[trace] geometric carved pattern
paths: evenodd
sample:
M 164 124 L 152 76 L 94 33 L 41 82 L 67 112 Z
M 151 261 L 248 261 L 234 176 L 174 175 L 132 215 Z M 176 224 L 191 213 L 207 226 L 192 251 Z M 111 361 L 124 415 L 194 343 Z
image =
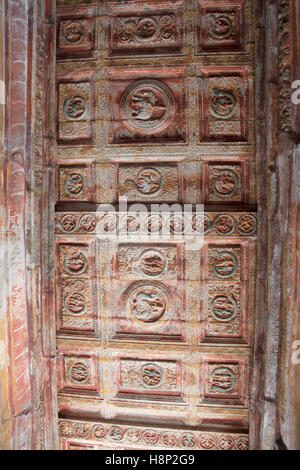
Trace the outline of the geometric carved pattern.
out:
M 248 450 L 248 437 L 246 434 L 199 431 L 189 430 L 183 432 L 169 428 L 162 428 L 134 426 L 119 424 L 113 425 L 106 423 L 93 423 L 81 421 L 67 420 L 60 420 L 58 425 L 62 448 L 67 450 L 69 440 L 80 439 L 94 444 L 94 448 L 97 448 L 97 444 L 108 449 L 114 448 L 119 444 L 124 445 L 119 449 L 171 449 L 210 450 Z M 77 446 L 83 445 L 77 441 Z
M 200 108 L 203 118 L 200 122 L 200 141 L 212 141 L 216 140 L 225 141 L 244 141 L 248 139 L 248 119 L 249 109 L 248 86 L 248 73 L 246 67 L 231 67 L 227 69 L 219 67 L 200 67 L 200 74 L 201 78 L 199 84 Z
M 239 405 L 246 406 L 247 396 L 248 359 L 239 357 L 229 357 L 221 355 L 223 356 L 215 356 L 205 357 L 201 359 L 200 370 L 200 398 L 202 403 L 210 403 L 224 405 Z
M 74 9 L 69 9 L 67 8 L 58 10 L 57 29 L 57 57 L 88 57 L 92 55 L 94 49 L 95 35 L 95 23 L 93 16 L 96 12 L 94 8 L 89 7 L 89 8 L 82 7 L 76 10 L 76 14 L 74 14 Z
M 184 2 L 180 0 L 175 1 L 161 2 L 154 2 L 148 1 L 142 3 L 148 4 L 146 13 L 141 13 L 135 3 L 131 1 L 127 2 L 125 12 L 123 5 L 110 5 L 110 23 L 108 33 L 108 46 L 109 55 L 114 56 L 151 55 L 156 54 L 160 55 L 165 54 L 177 54 L 181 52 L 183 44 L 183 26 L 182 7 Z
M 197 32 L 198 40 L 198 53 L 207 52 L 217 52 L 228 51 L 233 52 L 241 50 L 247 39 L 245 36 L 244 19 L 245 14 L 244 9 L 244 0 L 223 0 L 219 6 L 215 1 L 198 0 L 199 8 L 198 28 Z
M 180 67 L 154 68 L 147 68 L 134 69 L 109 69 L 108 75 L 109 83 L 109 106 L 111 110 L 111 118 L 109 124 L 109 143 L 125 144 L 151 142 L 155 143 L 168 142 L 184 142 L 186 138 L 185 121 L 185 112 L 184 108 L 185 98 L 184 68 Z M 119 78 L 125 74 L 126 80 Z
M 151 356 L 143 359 L 130 356 L 118 356 L 116 359 L 117 381 L 117 398 L 132 398 L 171 401 L 182 401 L 183 397 L 183 385 L 184 373 L 182 361 L 171 359 L 166 360 L 154 358 Z

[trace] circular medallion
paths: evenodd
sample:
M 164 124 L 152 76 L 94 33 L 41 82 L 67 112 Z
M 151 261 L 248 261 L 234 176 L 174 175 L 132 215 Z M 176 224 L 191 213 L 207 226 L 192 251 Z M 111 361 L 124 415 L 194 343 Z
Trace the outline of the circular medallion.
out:
M 95 215 L 86 214 L 81 217 L 79 223 L 79 227 L 85 232 L 89 233 L 94 231 L 96 227 L 96 220 L 94 216 Z
M 135 30 L 135 35 L 138 40 L 142 42 L 144 41 L 148 41 L 152 39 L 156 36 L 158 27 L 156 21 L 152 18 L 146 17 L 148 18 L 144 18 L 139 21 Z
M 125 216 L 121 224 L 121 230 L 125 232 L 132 233 L 138 232 L 140 229 L 140 220 L 139 216 L 129 215 L 127 216 Z
M 235 109 L 237 102 L 236 98 L 232 93 L 222 90 L 214 89 L 210 101 L 211 108 L 216 117 L 221 118 L 229 118 L 233 113 Z
M 106 432 L 104 427 L 101 425 L 95 425 L 94 427 L 93 425 L 92 432 L 93 436 L 97 439 L 102 439 L 106 436 Z
M 73 381 L 81 383 L 85 382 L 88 378 L 88 368 L 85 364 L 81 362 L 77 362 L 69 367 L 69 376 Z
M 162 181 L 162 177 L 160 173 L 157 169 L 153 168 L 144 168 L 138 173 L 137 178 L 136 185 L 140 193 L 148 195 L 154 194 L 161 189 Z
M 146 275 L 151 276 L 156 276 L 160 274 L 161 274 L 165 267 L 165 260 L 163 256 L 159 251 L 155 250 L 148 250 L 142 254 L 140 262 L 140 267 L 141 269 Z
M 228 38 L 231 34 L 233 29 L 233 25 L 231 19 L 225 16 L 215 16 L 211 17 L 210 18 L 210 34 L 216 39 L 224 39 Z
M 233 232 L 234 228 L 234 220 L 232 216 L 225 214 L 217 216 L 214 222 L 214 226 L 217 232 L 222 235 L 227 235 Z
M 108 434 L 110 438 L 116 441 L 122 440 L 124 432 L 121 427 L 117 426 L 113 426 L 108 430 Z
M 213 270 L 215 274 L 219 277 L 223 278 L 227 278 L 231 276 L 236 273 L 237 267 L 237 259 L 231 252 L 225 251 L 222 252 L 218 253 L 213 263 Z
M 199 233 L 205 233 L 210 229 L 211 225 L 211 221 L 209 217 L 205 214 L 195 214 L 193 217 L 193 230 Z
M 218 442 L 219 448 L 221 448 L 223 450 L 230 450 L 233 448 L 234 444 L 234 439 L 229 435 L 223 435 L 219 438 Z
M 161 383 L 163 379 L 163 372 L 161 368 L 155 364 L 153 363 L 148 363 L 143 365 L 140 371 L 140 378 L 143 385 L 148 388 L 154 388 L 158 387 Z
M 216 445 L 216 441 L 213 435 L 206 433 L 208 434 L 204 434 L 200 435 L 199 440 L 200 446 L 203 448 L 208 450 L 214 448 Z
M 64 262 L 65 269 L 70 273 L 73 274 L 80 274 L 84 272 L 86 268 L 87 264 L 87 261 L 84 255 L 79 251 L 77 252 L 73 252 L 72 254 L 66 255 Z
M 158 233 L 161 231 L 163 222 L 162 216 L 159 214 L 150 214 L 147 219 L 147 226 L 148 232 L 153 233 Z
M 235 377 L 233 373 L 229 368 L 223 367 L 218 367 L 211 372 L 210 382 L 210 390 L 213 392 L 227 392 L 233 389 L 233 388 L 235 384 Z
M 139 130 L 150 134 L 154 131 L 161 131 L 168 126 L 174 114 L 174 98 L 170 89 L 164 84 L 156 80 L 141 80 L 132 84 L 127 88 L 122 96 L 120 105 L 121 113 L 121 118 L 125 125 L 133 132 Z
M 82 38 L 84 34 L 84 30 L 83 25 L 79 22 L 72 21 L 63 27 L 62 34 L 63 38 L 69 43 L 73 44 L 79 42 Z
M 186 448 L 194 448 L 197 444 L 197 440 L 193 433 L 188 432 L 184 432 L 180 437 L 180 441 L 181 447 Z
M 126 435 L 127 439 L 131 442 L 135 442 L 134 443 L 139 441 L 141 437 L 141 433 L 142 434 L 140 430 L 135 428 L 131 428 L 127 430 Z
M 170 432 L 164 432 L 161 436 L 161 440 L 162 444 L 166 446 L 171 447 L 177 446 L 177 440 L 176 435 Z
M 164 291 L 158 287 L 154 286 L 147 285 L 145 286 L 141 285 L 132 291 L 128 299 L 129 308 L 132 314 L 136 319 L 145 323 L 151 323 L 159 320 L 164 314 L 166 310 L 166 295 Z
M 212 301 L 211 306 L 211 310 L 213 315 L 217 320 L 222 321 L 227 321 L 231 320 L 236 316 L 238 308 L 237 303 L 234 297 L 222 296 L 216 296 Z
M 238 222 L 237 225 L 238 230 L 240 234 L 244 234 L 249 235 L 253 234 L 256 230 L 257 226 L 257 221 L 255 217 L 253 215 L 249 214 L 245 214 L 240 217 Z
M 229 170 L 223 170 L 219 175 L 214 177 L 212 181 L 212 189 L 214 193 L 218 195 L 223 197 L 227 197 L 231 196 L 237 191 L 238 187 L 238 179 L 236 175 L 233 171 Z
M 159 438 L 159 434 L 154 430 L 149 429 L 144 431 L 142 437 L 147 444 L 156 444 Z
M 65 116 L 69 119 L 72 120 L 80 120 L 84 118 L 87 113 L 87 105 L 85 101 L 82 97 L 78 96 L 73 97 L 69 98 L 64 102 L 64 108 L 63 106 Z
M 65 300 L 65 306 L 68 312 L 75 315 L 79 315 L 83 313 L 85 309 L 86 305 L 86 303 L 85 299 L 81 294 L 77 293 L 72 293 L 72 294 L 66 297 Z
M 117 216 L 114 214 L 105 214 L 102 218 L 100 228 L 105 232 L 112 232 L 116 230 L 117 224 Z
M 171 217 L 170 222 L 170 230 L 171 234 L 178 235 L 183 233 L 184 229 L 184 220 L 183 216 L 179 215 Z
M 89 425 L 82 423 L 76 423 L 74 426 L 74 430 L 77 436 L 81 438 L 87 439 L 89 436 L 91 432 L 91 429 Z
M 249 439 L 247 437 L 241 436 L 243 437 L 238 438 L 236 442 L 236 448 L 239 450 L 248 450 L 249 446 Z
M 59 435 L 63 437 L 68 437 L 72 436 L 73 432 L 72 433 L 72 428 L 70 424 L 70 423 L 63 421 L 61 422 L 60 422 L 58 427 L 59 431 Z
M 75 216 L 71 214 L 69 214 L 64 216 L 63 216 L 59 223 L 60 223 L 60 227 L 62 231 L 69 233 L 73 232 L 76 230 L 77 226 L 77 220 Z
M 78 195 L 82 190 L 84 186 L 84 181 L 82 175 L 74 173 L 75 174 L 68 175 L 68 176 L 64 182 L 64 185 L 66 192 L 72 195 Z

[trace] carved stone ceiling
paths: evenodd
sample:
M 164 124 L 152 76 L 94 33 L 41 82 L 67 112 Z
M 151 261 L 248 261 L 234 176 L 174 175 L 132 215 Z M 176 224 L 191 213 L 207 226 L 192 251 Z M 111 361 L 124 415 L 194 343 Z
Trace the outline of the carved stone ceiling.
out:
M 57 128 L 56 285 L 59 421 L 60 444 L 62 449 L 129 449 L 164 448 L 209 449 L 246 449 L 248 445 L 248 409 L 252 359 L 256 223 L 254 103 L 254 34 L 252 2 L 247 0 L 199 1 L 136 1 L 96 2 L 58 1 L 57 20 Z M 138 208 L 128 214 L 119 204 L 120 197 L 127 199 L 128 206 L 143 204 L 192 204 L 191 231 L 200 241 L 202 226 L 204 243 L 191 249 L 190 242 L 185 236 L 185 219 L 174 210 L 166 218 L 158 214 L 140 214 Z M 204 204 L 205 215 L 196 212 L 196 204 Z

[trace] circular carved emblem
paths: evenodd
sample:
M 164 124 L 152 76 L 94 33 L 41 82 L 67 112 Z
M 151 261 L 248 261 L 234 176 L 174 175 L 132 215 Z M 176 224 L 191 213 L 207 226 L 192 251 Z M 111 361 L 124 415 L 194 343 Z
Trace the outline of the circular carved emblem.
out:
M 129 233 L 134 233 L 139 231 L 140 227 L 140 221 L 138 216 L 130 215 L 126 216 L 125 216 L 123 220 L 121 225 L 121 229 L 124 231 L 126 231 Z
M 182 447 L 187 448 L 193 448 L 196 446 L 197 442 L 196 438 L 193 433 L 187 432 L 185 433 L 183 433 L 180 437 L 180 443 Z
M 78 252 L 74 252 L 70 255 L 66 255 L 64 263 L 66 270 L 72 274 L 80 274 L 84 272 L 86 268 L 87 262 L 87 261 L 84 255 L 79 251 Z
M 117 224 L 117 216 L 114 214 L 106 214 L 102 217 L 101 222 L 101 229 L 105 232 L 111 232 L 115 230 L 116 230 Z
M 157 29 L 157 25 L 156 21 L 152 18 L 147 17 L 149 18 L 144 18 L 140 20 L 136 28 L 135 32 L 138 39 L 143 40 L 149 41 L 151 39 L 156 35 Z
M 234 297 L 220 296 L 216 296 L 213 300 L 211 304 L 211 310 L 213 315 L 217 320 L 222 321 L 228 321 L 232 319 L 236 316 L 237 312 L 237 303 Z
M 69 367 L 69 375 L 70 377 L 73 381 L 82 383 L 86 381 L 88 378 L 88 368 L 85 364 L 81 362 L 78 362 L 73 365 Z
M 72 314 L 78 315 L 82 313 L 85 309 L 86 305 L 85 299 L 81 294 L 77 293 L 72 293 L 72 294 L 66 297 L 65 300 L 65 306 L 68 311 Z
M 158 435 L 157 431 L 149 429 L 144 431 L 142 436 L 144 440 L 147 444 L 156 444 L 159 438 L 159 433 Z
M 238 439 L 236 442 L 236 448 L 239 450 L 248 450 L 249 446 L 249 439 L 246 437 L 243 436 L 239 438 Z
M 92 232 L 94 229 L 95 231 L 96 223 L 95 216 L 87 214 L 80 218 L 79 227 L 85 232 Z
M 140 262 L 140 267 L 141 269 L 146 275 L 153 276 L 159 275 L 164 269 L 165 265 L 165 260 L 163 256 L 159 251 L 155 250 L 148 250 L 142 254 Z
M 210 229 L 211 225 L 211 221 L 209 217 L 206 214 L 202 215 L 198 214 L 197 216 L 196 213 L 193 217 L 193 230 L 194 230 L 199 233 L 205 233 Z
M 141 436 L 141 431 L 139 429 L 131 428 L 126 432 L 126 435 L 127 439 L 131 442 L 138 442 L 140 440 Z
M 249 214 L 245 214 L 240 217 L 237 225 L 239 233 L 244 234 L 250 235 L 255 232 L 257 227 L 257 223 L 256 219 L 253 215 Z
M 212 15 L 210 18 L 210 34 L 216 39 L 224 39 L 228 38 L 231 34 L 233 29 L 233 25 L 231 19 L 225 16 L 218 16 Z
M 170 447 L 178 446 L 177 445 L 177 440 L 176 435 L 170 432 L 164 432 L 161 437 L 161 441 L 163 445 Z
M 74 430 L 77 436 L 81 438 L 87 439 L 89 436 L 91 432 L 91 431 L 90 427 L 86 424 L 82 423 L 76 423 L 74 426 Z
M 226 118 L 230 117 L 233 113 L 235 109 L 237 102 L 235 97 L 232 93 L 222 90 L 214 89 L 210 100 L 210 104 L 213 112 L 217 117 L 222 118 Z
M 75 216 L 71 214 L 70 214 L 63 216 L 60 222 L 61 229 L 65 232 L 70 232 L 68 233 L 75 231 L 77 227 L 77 220 Z
M 220 215 L 216 217 L 214 224 L 215 228 L 218 233 L 222 235 L 229 234 L 234 230 L 234 220 L 232 216 L 226 215 Z
M 220 448 L 224 450 L 230 450 L 233 448 L 234 444 L 234 439 L 229 435 L 222 435 L 219 439 L 218 443 Z
M 213 265 L 213 270 L 216 275 L 222 278 L 226 278 L 229 277 L 235 273 L 237 269 L 237 259 L 231 252 L 225 251 L 218 253 L 217 257 L 214 262 Z
M 237 191 L 238 187 L 238 179 L 236 175 L 233 171 L 229 170 L 225 170 L 217 176 L 213 178 L 212 183 L 212 188 L 215 193 L 220 196 L 224 197 L 228 197 L 232 195 Z
M 124 432 L 121 427 L 117 426 L 113 426 L 109 429 L 108 433 L 109 437 L 114 440 L 117 441 L 122 440 Z
M 125 125 L 132 131 L 139 130 L 150 134 L 154 131 L 162 131 L 169 123 L 174 113 L 174 98 L 170 89 L 164 84 L 156 80 L 141 80 L 130 85 L 125 91 L 121 100 L 121 118 Z
M 102 439 L 106 436 L 106 432 L 104 427 L 101 425 L 94 425 L 92 429 L 92 433 L 96 439 Z
M 233 373 L 229 368 L 223 367 L 218 367 L 212 371 L 210 379 L 211 380 L 210 389 L 212 392 L 217 391 L 226 392 L 231 391 L 235 384 L 235 377 Z
M 149 323 L 154 322 L 158 320 L 162 317 L 165 312 L 166 308 L 166 301 L 165 297 L 166 295 L 159 287 L 155 286 L 138 286 L 131 294 L 128 300 L 131 312 L 135 318 L 145 323 Z
M 78 96 L 73 97 L 69 98 L 64 102 L 64 113 L 68 119 L 74 120 L 78 120 L 83 119 L 87 112 L 87 105 L 85 101 L 82 97 Z
M 211 449 L 216 445 L 216 441 L 213 435 L 211 434 L 202 434 L 199 439 L 200 446 L 205 449 Z
M 65 188 L 66 192 L 72 195 L 76 195 L 80 193 L 82 190 L 84 186 L 84 181 L 82 175 L 74 173 L 75 174 L 68 175 L 64 183 Z
M 163 222 L 162 217 L 160 214 L 150 214 L 147 219 L 147 224 L 148 232 L 153 233 L 158 233 L 161 231 Z
M 153 363 L 148 363 L 143 365 L 140 371 L 140 374 L 141 380 L 144 386 L 148 388 L 154 388 L 160 385 L 163 379 L 163 372 L 161 368 L 155 364 Z
M 69 437 L 73 434 L 71 425 L 67 422 L 63 421 L 59 423 L 59 435 L 63 437 Z
M 137 186 L 139 192 L 149 195 L 149 194 L 153 194 L 160 190 L 162 182 L 162 177 L 160 173 L 157 169 L 153 168 L 144 168 L 138 173 L 137 178 L 136 186 Z
M 79 22 L 72 21 L 63 27 L 62 34 L 63 38 L 68 42 L 73 44 L 79 42 L 82 38 L 84 34 L 84 30 L 83 25 Z
M 171 217 L 170 222 L 170 232 L 175 235 L 178 234 L 182 234 L 184 230 L 184 220 L 182 216 L 176 215 L 178 216 L 175 216 Z

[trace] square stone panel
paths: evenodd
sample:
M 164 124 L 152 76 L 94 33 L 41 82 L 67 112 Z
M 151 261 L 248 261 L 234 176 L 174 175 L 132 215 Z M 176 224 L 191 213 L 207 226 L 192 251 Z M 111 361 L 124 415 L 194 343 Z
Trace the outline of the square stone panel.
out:
M 143 355 L 139 356 L 118 354 L 115 358 L 115 367 L 114 369 L 116 389 L 116 398 L 131 399 L 137 399 L 149 401 L 177 401 L 182 402 L 184 398 L 183 384 L 185 380 L 185 371 L 182 359 L 169 357 L 166 361 L 166 359 L 157 355 Z
M 60 394 L 69 395 L 77 395 L 100 396 L 100 374 L 99 367 L 100 363 L 97 351 L 87 351 L 82 348 L 73 349 L 66 346 L 64 348 L 59 350 L 57 363 L 58 373 L 58 390 Z
M 118 191 L 119 197 L 126 197 L 129 202 L 136 202 L 140 201 L 145 202 L 176 202 L 181 200 L 182 196 L 181 169 L 181 165 L 174 163 L 159 163 L 148 161 L 130 164 L 118 164 Z
M 125 145 L 144 143 L 150 144 L 173 143 L 182 143 L 186 142 L 185 101 L 185 69 L 181 67 L 149 67 L 145 68 L 137 67 L 118 68 L 108 69 L 108 108 L 110 112 L 108 124 L 108 141 L 112 144 L 127 144 Z
M 243 50 L 247 39 L 247 34 L 245 24 L 245 5 L 244 0 L 224 0 L 221 2 L 198 0 L 197 36 L 197 53 L 214 52 L 222 53 L 223 51 L 234 52 L 238 52 Z
M 205 202 L 209 204 L 215 204 L 220 203 L 224 204 L 241 203 L 246 203 L 249 198 L 249 166 L 247 162 L 204 162 L 204 192 Z
M 126 281 L 114 281 L 114 287 L 113 294 L 109 308 L 111 314 L 110 327 L 110 337 L 115 340 L 126 340 L 158 342 L 171 341 L 184 342 L 186 337 L 186 323 L 185 286 L 182 281 L 148 280 L 140 280 L 131 282 Z
M 57 10 L 57 58 L 71 58 L 92 57 L 95 47 L 95 18 L 96 10 L 92 7 L 81 7 L 76 9 L 75 14 L 73 9 L 66 8 Z
M 242 142 L 248 140 L 249 128 L 249 92 L 248 71 L 247 67 L 229 67 L 225 68 L 217 67 L 200 67 L 199 93 L 200 113 L 200 142 L 212 142 L 216 141 L 229 142 Z
M 202 357 L 200 361 L 200 402 L 203 404 L 230 405 L 247 406 L 248 402 L 248 357 L 236 357 L 223 355 L 217 356 Z
M 90 143 L 93 141 L 94 133 L 93 123 L 94 119 L 94 86 L 92 80 L 92 73 L 87 74 L 79 72 L 72 75 L 72 79 L 67 80 L 59 77 L 57 86 L 58 100 L 58 120 L 57 125 L 58 141 L 60 144 L 81 143 Z
M 113 57 L 124 56 L 129 57 L 136 56 L 159 55 L 169 55 L 182 53 L 183 49 L 183 8 L 184 2 L 180 0 L 159 2 L 143 1 L 141 8 L 138 2 L 108 2 L 109 10 L 109 25 L 107 33 L 108 54 Z
M 94 249 L 93 243 L 86 237 L 84 243 L 73 238 L 72 240 L 66 237 L 60 237 L 57 243 L 57 249 L 56 262 L 57 268 L 56 277 L 57 323 L 57 328 L 60 333 L 65 333 L 77 335 L 93 334 L 96 330 L 97 306 L 95 286 Z
M 57 192 L 57 201 L 76 201 L 89 202 L 93 201 L 93 190 L 92 165 L 75 163 L 76 164 L 68 164 L 64 163 L 62 164 L 58 164 L 57 171 L 57 180 L 56 184 Z

